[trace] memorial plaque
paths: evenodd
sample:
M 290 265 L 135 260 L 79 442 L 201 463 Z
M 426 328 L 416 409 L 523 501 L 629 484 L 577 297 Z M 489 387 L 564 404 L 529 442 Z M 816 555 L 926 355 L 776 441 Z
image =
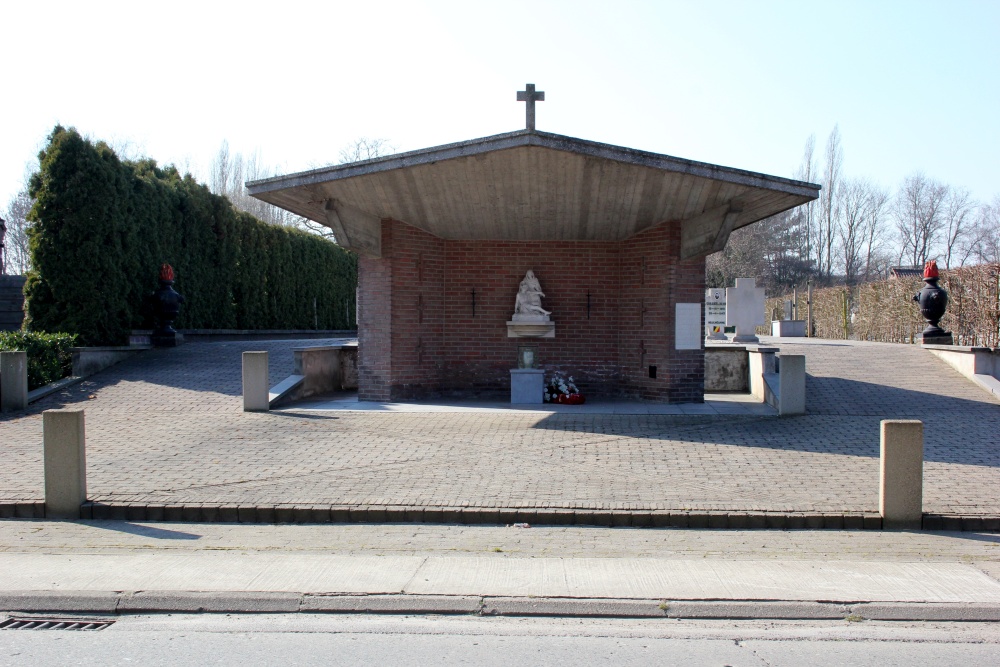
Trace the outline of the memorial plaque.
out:
M 721 288 L 711 288 L 706 291 L 705 321 L 706 329 L 706 338 L 714 340 L 725 340 L 726 312 L 726 300 L 725 289 Z

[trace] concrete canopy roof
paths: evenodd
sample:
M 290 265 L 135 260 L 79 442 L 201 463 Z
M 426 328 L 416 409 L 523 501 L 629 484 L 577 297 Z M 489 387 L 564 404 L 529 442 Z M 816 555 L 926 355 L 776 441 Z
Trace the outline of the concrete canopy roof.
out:
M 381 256 L 380 220 L 390 218 L 408 223 L 444 239 L 541 240 L 623 240 L 662 222 L 675 221 L 682 225 L 682 257 L 695 257 L 722 249 L 731 231 L 818 198 L 819 185 L 542 132 L 525 130 L 515 132 L 246 183 L 252 196 L 330 227 L 341 245 L 368 255 Z

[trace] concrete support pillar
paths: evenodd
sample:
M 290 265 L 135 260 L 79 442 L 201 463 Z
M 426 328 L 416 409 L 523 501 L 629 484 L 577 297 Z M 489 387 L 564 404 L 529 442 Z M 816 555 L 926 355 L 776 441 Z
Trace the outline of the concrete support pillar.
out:
M 27 356 L 25 351 L 0 352 L 0 412 L 11 412 L 25 409 L 28 403 L 27 399 L 28 393 Z
M 778 348 L 748 348 L 748 386 L 751 394 L 761 402 L 765 402 L 765 391 L 764 374 L 775 373 L 775 353 Z
M 43 425 L 45 516 L 49 519 L 80 519 L 80 505 L 86 501 L 85 423 L 83 410 L 60 409 L 43 411 Z
M 269 384 L 268 351 L 245 351 L 242 357 L 243 405 L 243 411 L 267 411 L 269 407 Z
M 805 414 L 806 409 L 805 392 L 805 355 L 786 355 L 782 354 L 779 358 L 778 370 L 780 399 L 779 404 L 779 415 L 794 415 Z
M 882 420 L 881 424 L 880 471 L 880 510 L 884 529 L 920 529 L 922 520 L 923 425 L 920 420 Z

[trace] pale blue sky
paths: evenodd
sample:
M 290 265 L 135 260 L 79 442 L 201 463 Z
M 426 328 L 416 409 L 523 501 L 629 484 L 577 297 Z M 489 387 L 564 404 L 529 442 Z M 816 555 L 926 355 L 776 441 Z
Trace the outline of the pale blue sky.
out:
M 402 151 L 524 128 L 524 105 L 515 101 L 515 92 L 531 81 L 547 94 L 537 108 L 537 127 L 541 130 L 783 176 L 794 175 L 808 135 L 815 134 L 819 158 L 829 131 L 839 122 L 847 176 L 866 176 L 892 187 L 916 169 L 986 200 L 1000 193 L 998 112 L 1000 108 L 1000 1 L 885 2 L 805 1 L 627 2 L 241 2 L 202 2 L 26 2 L 5 6 L 0 56 L 3 120 L 0 124 L 0 206 L 17 190 L 25 169 L 57 122 L 113 143 L 128 142 L 161 164 L 174 163 L 201 178 L 224 139 L 239 152 L 259 150 L 264 161 L 292 172 L 336 161 L 338 150 L 359 136 L 384 137 Z

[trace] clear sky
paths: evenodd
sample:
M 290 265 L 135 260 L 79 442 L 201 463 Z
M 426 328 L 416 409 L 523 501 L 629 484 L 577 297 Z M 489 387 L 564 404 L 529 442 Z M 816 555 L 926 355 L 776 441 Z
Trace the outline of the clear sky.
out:
M 547 94 L 536 110 L 540 130 L 783 176 L 793 176 L 808 136 L 815 133 L 819 156 L 832 126 L 840 124 L 846 176 L 868 176 L 891 188 L 915 170 L 989 200 L 1000 192 L 1000 2 L 992 0 L 884 1 L 545 1 L 295 1 L 50 2 L 35 0 L 4 5 L 0 54 L 0 83 L 3 93 L 0 127 L 0 207 L 17 191 L 26 169 L 56 122 L 171 164 L 202 178 L 224 139 L 234 152 L 259 152 L 264 162 L 292 172 L 337 161 L 338 150 L 360 136 L 388 139 L 399 151 L 416 149 L 524 128 L 524 106 L 514 94 L 531 81 Z

